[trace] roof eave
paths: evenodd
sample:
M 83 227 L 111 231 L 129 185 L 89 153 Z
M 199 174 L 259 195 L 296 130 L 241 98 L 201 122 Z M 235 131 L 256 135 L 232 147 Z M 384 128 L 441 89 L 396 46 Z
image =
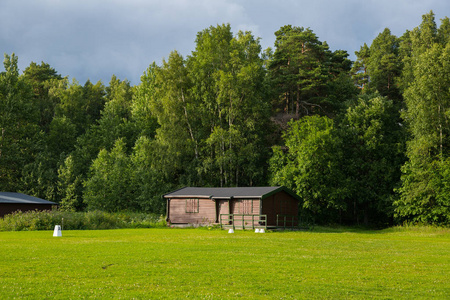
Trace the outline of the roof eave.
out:
M 176 195 L 172 196 L 168 195 L 167 196 L 163 196 L 167 199 L 184 198 L 194 198 L 207 199 L 211 199 L 212 197 L 213 196 L 196 195 Z
M 296 199 L 296 200 L 301 201 L 301 199 L 299 196 L 289 189 L 283 186 L 279 186 L 278 188 L 272 191 L 261 196 L 261 199 L 264 199 L 273 195 L 281 191 L 283 191 L 287 193 Z
M 231 198 L 236 199 L 260 199 L 263 197 L 261 196 L 234 196 Z
M 234 198 L 237 198 L 233 196 L 230 197 L 222 196 L 223 197 L 217 196 L 212 196 L 211 199 L 216 200 L 230 200 Z

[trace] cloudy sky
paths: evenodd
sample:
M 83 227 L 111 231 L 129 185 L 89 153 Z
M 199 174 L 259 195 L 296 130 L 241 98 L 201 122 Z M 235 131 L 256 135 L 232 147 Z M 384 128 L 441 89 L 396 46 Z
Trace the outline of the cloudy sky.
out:
M 440 19 L 450 15 L 450 1 L 445 0 L 261 0 L 0 0 L 0 52 L 10 54 L 14 52 L 19 57 L 19 66 L 22 71 L 33 61 L 39 63 L 43 60 L 64 76 L 77 79 L 82 85 L 88 78 L 93 82 L 100 80 L 107 85 L 113 73 L 121 80 L 128 79 L 133 84 L 139 84 L 141 75 L 154 60 L 158 64 L 175 49 L 185 56 L 194 50 L 196 33 L 212 25 L 229 23 L 235 33 L 241 30 L 248 30 L 261 39 L 263 49 L 274 46 L 274 34 L 281 26 L 289 24 L 296 26 L 309 27 L 315 32 L 321 41 L 327 41 L 332 50 L 344 49 L 354 58 L 354 52 L 364 43 L 369 44 L 386 27 L 390 28 L 393 34 L 400 36 L 408 29 L 412 29 L 421 23 L 421 16 L 431 10 L 435 13 L 438 26 Z

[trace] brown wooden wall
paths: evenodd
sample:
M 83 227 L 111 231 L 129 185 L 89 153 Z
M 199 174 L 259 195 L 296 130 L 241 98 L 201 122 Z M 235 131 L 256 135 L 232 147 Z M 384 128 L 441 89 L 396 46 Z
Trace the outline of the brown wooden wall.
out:
M 232 213 L 235 214 L 256 215 L 260 215 L 260 199 L 233 199 L 231 203 L 232 203 Z M 251 226 L 253 221 L 253 226 L 259 226 L 259 218 L 252 218 L 248 216 L 243 216 L 244 221 L 236 216 L 234 225 L 237 227 L 242 226 L 243 221 L 246 226 Z
M 174 198 L 169 201 L 169 219 L 172 224 L 210 224 L 220 221 L 220 214 L 240 214 L 259 215 L 263 214 L 267 215 L 267 226 L 276 226 L 276 215 L 283 215 L 298 216 L 298 201 L 286 192 L 281 191 L 262 200 L 258 199 L 236 199 L 226 200 L 198 199 L 198 212 L 187 212 L 186 198 Z M 193 209 L 191 204 L 188 209 Z
M 276 215 L 289 215 L 298 216 L 298 201 L 290 195 L 284 191 L 280 191 L 280 192 L 264 199 L 262 205 L 262 214 L 267 214 L 268 226 L 276 226 Z
M 10 214 L 19 210 L 23 212 L 34 210 L 41 210 L 39 211 L 48 210 L 52 210 L 53 205 L 49 204 L 27 204 L 7 203 L 0 203 L 0 217 L 2 217 L 5 215 Z
M 217 222 L 220 222 L 220 214 L 228 214 L 232 213 L 230 211 L 229 200 L 217 200 Z
M 234 214 L 260 214 L 260 200 L 258 199 L 234 199 L 230 202 L 232 203 L 231 208 L 232 206 L 231 213 Z
M 198 212 L 186 212 L 186 199 L 182 198 L 174 198 L 169 201 L 170 208 L 169 209 L 169 218 L 171 223 L 176 224 L 205 224 L 214 223 L 216 220 L 216 214 L 215 201 L 208 199 L 199 199 L 198 206 Z

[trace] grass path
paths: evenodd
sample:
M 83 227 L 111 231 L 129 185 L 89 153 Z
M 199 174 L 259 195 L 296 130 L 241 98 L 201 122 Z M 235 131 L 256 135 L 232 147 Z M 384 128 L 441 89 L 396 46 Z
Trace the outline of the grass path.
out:
M 22 298 L 33 299 L 69 299 L 92 298 L 116 299 L 201 298 L 228 299 L 232 298 L 253 299 L 365 299 L 369 298 L 416 299 L 450 299 L 450 230 L 436 229 L 390 229 L 382 231 L 334 231 L 319 229 L 314 232 L 279 232 L 258 234 L 248 231 L 231 234 L 221 230 L 191 229 L 145 229 L 90 231 L 64 231 L 61 238 L 52 237 L 51 231 L 29 232 L 0 232 L 0 294 L 2 299 Z

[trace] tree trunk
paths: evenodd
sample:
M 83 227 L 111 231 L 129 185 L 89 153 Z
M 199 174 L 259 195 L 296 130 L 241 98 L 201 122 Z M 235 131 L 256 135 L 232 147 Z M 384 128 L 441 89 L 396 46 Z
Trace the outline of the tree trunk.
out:
M 226 180 L 225 175 L 226 177 L 226 171 L 224 174 L 224 169 L 222 161 L 224 160 L 221 160 L 220 165 L 220 186 L 223 187 L 224 181 L 225 179 L 225 183 L 226 185 Z M 224 146 L 223 135 L 222 133 L 221 140 L 222 138 L 221 145 L 221 151 L 222 151 L 221 155 L 224 156 Z
M 367 226 L 369 225 L 369 213 L 368 204 L 365 204 L 364 209 L 364 225 Z
M 197 160 L 198 158 L 198 147 L 197 142 L 195 139 L 192 128 L 189 121 L 187 109 L 183 89 L 181 89 L 181 95 L 183 103 L 183 107 L 186 121 L 190 135 L 191 139 L 194 143 L 195 147 L 194 152 L 195 150 L 195 156 Z
M 2 135 L 1 137 L 0 152 L 0 159 L 2 155 L 3 144 L 4 140 L 5 129 L 3 127 L 1 130 Z
M 288 92 L 285 92 L 285 106 L 284 111 L 286 114 L 289 113 L 289 96 Z
M 441 112 L 441 105 L 438 106 L 439 116 L 439 126 L 440 142 L 440 154 L 442 160 L 443 158 L 443 134 L 442 129 Z

